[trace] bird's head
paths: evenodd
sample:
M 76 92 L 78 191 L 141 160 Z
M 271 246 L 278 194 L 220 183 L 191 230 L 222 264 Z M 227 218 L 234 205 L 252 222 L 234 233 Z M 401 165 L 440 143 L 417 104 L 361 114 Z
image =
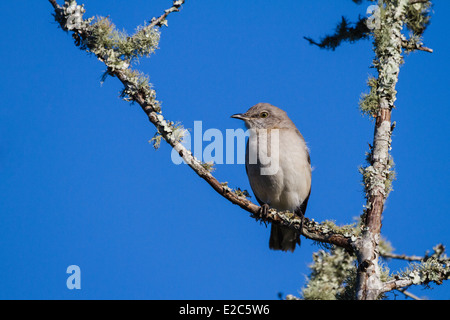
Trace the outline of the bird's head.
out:
M 248 129 L 270 129 L 279 128 L 279 129 L 287 127 L 292 123 L 285 111 L 282 110 L 268 103 L 259 103 L 251 107 L 247 112 L 240 114 L 235 114 L 230 117 L 237 119 L 245 121 L 245 124 Z

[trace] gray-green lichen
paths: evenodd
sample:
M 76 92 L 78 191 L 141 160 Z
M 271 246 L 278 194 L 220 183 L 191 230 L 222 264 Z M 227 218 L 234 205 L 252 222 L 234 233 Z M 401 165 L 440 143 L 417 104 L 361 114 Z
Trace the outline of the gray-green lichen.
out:
M 149 117 L 156 119 L 153 123 L 157 126 L 157 133 L 151 140 L 155 148 L 159 147 L 162 137 L 173 146 L 182 140 L 185 130 L 181 125 L 165 120 L 161 112 L 160 104 L 156 99 L 156 94 L 147 76 L 130 69 L 130 65 L 141 57 L 150 55 L 157 49 L 160 38 L 159 30 L 146 25 L 137 28 L 135 34 L 130 36 L 123 31 L 119 31 L 109 18 L 103 17 L 84 19 L 85 9 L 74 0 L 67 0 L 61 9 L 56 9 L 55 18 L 63 30 L 72 32 L 77 46 L 93 54 L 108 66 L 104 76 L 121 74 L 124 87 L 120 96 L 127 101 L 135 101 L 139 97 L 150 107 Z M 375 57 L 374 64 L 378 72 L 378 78 L 371 77 L 368 81 L 369 93 L 361 95 L 360 108 L 363 113 L 376 117 L 381 107 L 393 108 L 396 94 L 395 85 L 398 79 L 399 68 L 403 61 L 401 53 L 402 47 L 412 51 L 422 44 L 422 34 L 429 23 L 430 1 L 409 5 L 407 0 L 379 1 L 381 26 L 373 31 Z M 346 299 L 354 297 L 356 273 L 355 258 L 343 249 L 336 247 L 330 247 L 330 251 L 321 250 L 313 256 L 310 279 L 302 293 L 304 299 Z M 412 279 L 413 284 L 434 282 L 439 283 L 450 277 L 450 269 L 447 261 L 443 261 L 440 255 L 430 257 L 418 264 L 411 264 L 410 268 L 392 277 Z M 380 174 L 373 166 L 369 165 L 361 169 L 367 194 L 374 186 L 381 187 L 386 196 L 392 189 L 392 181 L 395 176 L 392 159 L 388 158 L 387 165 Z M 354 240 L 360 235 L 360 229 L 353 225 L 339 227 L 330 220 L 320 224 L 312 220 L 305 222 L 310 230 L 315 229 L 324 234 L 339 234 Z M 279 214 L 281 219 L 299 225 L 299 219 L 292 213 L 287 212 Z M 249 197 L 248 192 L 239 188 L 232 190 L 224 184 L 224 189 L 232 192 L 241 197 Z M 192 158 L 210 173 L 213 169 L 213 163 L 201 163 Z M 404 23 L 412 34 L 407 39 L 401 32 Z M 378 247 L 380 253 L 392 251 L 390 245 Z M 387 269 L 380 265 L 382 281 L 386 280 Z M 174 8 L 178 9 L 184 1 L 174 1 Z M 160 24 L 166 24 L 166 20 L 162 20 Z
M 153 89 L 148 77 L 140 72 L 130 68 L 131 63 L 141 57 L 150 55 L 157 49 L 160 38 L 159 29 L 148 25 L 138 27 L 134 35 L 129 37 L 124 31 L 119 31 L 109 18 L 100 17 L 96 18 L 83 19 L 84 7 L 77 4 L 75 0 L 68 0 L 60 9 L 56 10 L 55 19 L 65 31 L 72 31 L 77 44 L 81 49 L 93 54 L 108 67 L 103 75 L 102 82 L 109 75 L 118 76 L 119 72 L 124 86 L 120 93 L 120 97 L 126 101 L 134 102 L 139 101 L 146 110 L 154 112 L 154 122 L 158 131 L 150 141 L 156 149 L 160 146 L 161 138 L 169 142 L 172 146 L 181 141 L 185 133 L 185 129 L 180 124 L 165 120 L 161 112 L 161 104 L 156 98 L 156 93 Z
M 310 300 L 330 300 L 345 299 L 352 295 L 350 292 L 348 285 L 352 286 L 356 275 L 355 257 L 350 255 L 343 248 L 335 248 L 328 252 L 324 250 L 320 250 L 313 254 L 313 263 L 309 266 L 311 271 L 306 285 L 301 292 L 303 299 Z
M 109 18 L 100 17 L 96 18 L 83 19 L 85 10 L 83 5 L 78 5 L 75 0 L 66 0 L 64 5 L 60 10 L 56 10 L 55 19 L 64 31 L 72 31 L 77 45 L 82 49 L 97 56 L 98 59 L 105 63 L 108 68 L 101 79 L 104 81 L 107 75 L 111 75 L 115 70 L 122 70 L 127 79 L 126 85 L 121 93 L 121 97 L 128 101 L 133 101 L 137 93 L 141 93 L 144 96 L 147 103 L 152 106 L 155 111 L 160 112 L 160 103 L 155 99 L 156 93 L 151 87 L 148 77 L 137 71 L 130 70 L 129 67 L 133 61 L 143 56 L 148 56 L 157 49 L 160 38 L 160 34 L 158 28 L 148 28 L 145 26 L 138 27 L 134 36 L 129 36 L 123 31 L 119 31 Z
M 143 56 L 148 56 L 157 49 L 160 38 L 160 34 L 157 28 L 148 28 L 144 25 L 137 28 L 136 32 L 133 36 L 129 36 L 123 31 L 119 31 L 109 18 L 102 17 L 83 19 L 85 10 L 83 5 L 78 5 L 75 0 L 66 1 L 62 8 L 55 16 L 56 20 L 65 31 L 73 31 L 78 46 L 82 49 L 94 54 L 113 70 L 118 69 L 124 69 L 128 67 L 133 59 L 137 59 Z
M 377 93 L 377 87 L 378 87 L 376 78 L 371 76 L 368 80 L 367 84 L 370 89 L 369 93 L 363 93 L 361 96 L 359 103 L 359 107 L 361 111 L 364 115 L 368 115 L 374 117 L 375 117 L 378 112 L 379 106 L 379 97 Z
M 409 31 L 408 37 L 404 36 L 403 39 L 403 46 L 406 52 L 408 53 L 415 50 L 423 46 L 422 36 L 424 32 L 430 23 L 430 16 L 432 4 L 431 1 L 426 1 L 407 6 L 405 15 L 406 17 L 406 26 Z
M 129 36 L 123 31 L 119 31 L 108 18 L 100 17 L 87 28 L 88 36 L 84 38 L 82 48 L 94 53 L 100 59 L 112 70 L 128 68 L 133 60 L 137 60 L 139 57 L 148 56 L 157 50 L 160 38 L 160 34 L 158 30 L 154 28 L 149 29 L 144 26 L 138 27 L 137 31 L 133 36 Z
M 412 34 L 408 37 L 410 38 L 403 37 L 402 40 L 403 40 L 402 45 L 406 53 L 409 53 L 414 51 L 423 46 L 423 43 L 422 36 Z
M 412 284 L 419 284 L 426 285 L 433 282 L 439 285 L 445 280 L 450 280 L 450 265 L 448 260 L 446 263 L 444 263 L 434 257 L 420 263 L 411 263 L 408 268 L 404 270 L 396 275 L 392 276 L 391 278 L 396 280 L 401 279 L 410 279 L 412 282 Z
M 215 171 L 214 162 L 212 161 L 208 161 L 210 162 L 201 162 L 201 166 L 206 170 L 211 173 L 211 172 Z
M 393 189 L 393 181 L 396 179 L 395 164 L 391 155 L 389 159 L 384 170 L 381 174 L 381 180 L 379 172 L 372 165 L 360 166 L 359 171 L 362 176 L 362 185 L 363 183 L 366 198 L 366 200 L 374 188 L 382 191 L 385 199 Z
M 161 113 L 155 113 L 154 117 L 156 118 L 157 126 L 157 131 L 153 138 L 149 142 L 153 143 L 154 149 L 159 149 L 161 140 L 163 138 L 172 145 L 174 145 L 181 142 L 186 133 L 186 129 L 179 122 L 175 123 L 172 121 L 167 121 Z
M 425 2 L 420 2 L 407 6 L 405 16 L 406 14 L 406 25 L 409 31 L 415 35 L 422 35 L 425 30 L 428 26 L 430 22 L 430 16 L 432 4 L 431 1 L 423 1 Z
M 381 237 L 378 247 L 378 251 L 380 256 L 382 257 L 385 255 L 392 253 L 394 249 L 392 246 L 391 242 Z
M 158 150 L 160 146 L 162 138 L 161 134 L 158 132 L 155 133 L 155 134 L 149 141 L 153 146 L 155 150 Z
M 387 164 L 386 173 L 386 178 L 384 182 L 385 186 L 385 190 L 386 196 L 387 197 L 392 190 L 393 192 L 393 182 L 396 178 L 395 164 L 393 160 L 393 158 L 390 154 L 389 159 Z
M 360 234 L 360 230 L 357 224 L 358 223 L 354 223 L 346 225 L 338 226 L 334 221 L 328 220 L 326 220 L 321 223 L 320 224 L 320 229 L 322 233 L 326 234 L 331 232 L 335 234 L 339 234 L 345 237 L 355 239 Z
M 241 190 L 238 186 L 238 188 L 232 190 L 232 192 L 238 196 L 239 197 L 249 198 L 251 197 L 248 191 L 244 189 L 245 190 Z
M 235 194 L 236 196 L 246 198 L 246 199 L 251 198 L 251 197 L 248 191 L 244 189 L 242 189 L 238 187 L 234 189 L 233 189 L 228 186 L 228 182 L 222 182 L 221 184 L 223 188 L 226 192 L 231 192 Z
M 406 9 L 408 5 L 408 0 L 400 0 L 393 2 L 387 2 L 383 5 L 379 4 L 380 12 L 380 27 L 374 29 L 373 33 L 374 39 L 374 49 L 376 56 L 373 63 L 378 72 L 377 87 L 377 93 L 381 102 L 382 97 L 387 105 L 383 105 L 384 108 L 393 108 L 396 97 L 396 93 L 395 86 L 398 80 L 398 75 L 400 66 L 403 62 L 402 51 L 402 30 L 404 23 Z
M 60 25 L 63 30 L 67 31 L 78 30 L 87 28 L 90 24 L 94 18 L 91 18 L 86 20 L 82 19 L 85 12 L 84 5 L 79 5 L 74 1 L 68 1 L 66 0 L 64 5 L 61 10 L 57 10 L 54 15 L 55 19 Z
M 321 250 L 313 254 L 313 263 L 309 266 L 311 271 L 306 284 L 301 293 L 302 298 L 308 300 L 351 300 L 355 299 L 357 287 L 356 278 L 357 274 L 356 257 L 350 254 L 341 248 L 336 247 L 329 251 Z M 390 279 L 389 272 L 389 268 L 384 264 L 379 264 L 381 282 L 384 282 Z M 390 249 L 389 242 L 383 241 L 386 247 L 386 251 Z M 296 297 L 289 295 L 289 299 L 295 299 Z M 384 295 L 378 298 L 383 299 Z
M 145 97 L 145 101 L 150 104 L 154 104 L 156 97 L 156 93 L 153 89 L 148 77 L 137 70 L 126 69 L 122 71 L 126 77 L 126 84 L 121 92 L 120 97 L 127 101 L 134 101 L 137 94 L 141 94 Z M 154 110 L 158 112 L 160 110 Z

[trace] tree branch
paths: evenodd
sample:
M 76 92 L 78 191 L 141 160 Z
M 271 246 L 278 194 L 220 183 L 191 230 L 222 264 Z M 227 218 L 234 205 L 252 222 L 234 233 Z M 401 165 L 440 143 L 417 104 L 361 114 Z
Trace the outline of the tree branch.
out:
M 390 258 L 395 258 L 410 261 L 418 261 L 421 263 L 416 263 L 410 264 L 409 268 L 402 272 L 392 277 L 394 278 L 384 284 L 383 292 L 385 292 L 396 289 L 404 293 L 402 289 L 413 284 L 427 284 L 431 282 L 441 284 L 444 280 L 448 280 L 450 277 L 450 259 L 446 256 L 444 245 L 440 244 L 433 247 L 433 254 L 426 253 L 424 256 L 411 256 L 390 254 L 386 254 L 383 256 Z
M 301 220 L 291 212 L 278 212 L 272 208 L 266 216 L 261 216 L 260 207 L 250 201 L 246 197 L 237 195 L 223 183 L 219 182 L 205 167 L 204 163 L 195 158 L 190 150 L 186 149 L 177 137 L 176 130 L 172 122 L 165 119 L 160 111 L 158 103 L 154 98 L 154 92 L 142 85 L 139 81 L 143 82 L 136 74 L 137 72 L 129 69 L 129 63 L 121 64 L 110 65 L 107 60 L 111 55 L 110 49 L 107 56 L 93 52 L 108 68 L 106 74 L 117 77 L 125 87 L 123 95 L 128 96 L 127 100 L 131 100 L 139 104 L 161 136 L 182 158 L 197 175 L 204 180 L 221 196 L 250 213 L 254 219 L 281 224 L 300 231 L 303 236 L 312 240 L 342 247 L 351 253 L 353 249 L 353 241 L 356 236 L 347 230 L 342 231 L 329 229 L 330 227 L 305 218 L 302 231 L 300 230 Z M 85 47 L 90 51 L 91 29 L 87 19 L 71 27 L 76 39 L 76 45 Z M 168 15 L 172 12 L 178 11 L 185 0 L 174 1 L 174 5 L 158 18 L 152 20 L 151 24 L 145 27 L 148 32 L 152 27 L 161 26 Z M 66 31 L 66 22 L 72 17 L 61 14 L 57 20 Z M 49 0 L 58 14 L 63 9 L 53 0 Z
M 444 280 L 449 280 L 450 276 L 450 269 L 449 260 L 445 263 L 436 259 L 431 259 L 418 264 L 414 264 L 407 270 L 397 275 L 393 276 L 393 279 L 384 283 L 381 292 L 387 292 L 393 290 L 399 290 L 406 287 L 419 284 L 426 285 L 432 282 L 439 285 L 443 283 Z
M 417 43 L 411 43 L 407 41 L 403 40 L 402 43 L 402 47 L 407 50 L 410 51 L 417 50 L 426 52 L 433 53 L 433 49 L 423 46 Z
M 385 258 L 398 259 L 408 261 L 421 261 L 425 258 L 424 257 L 418 256 L 408 256 L 404 254 L 400 255 L 400 254 L 389 253 L 385 253 L 381 256 Z
M 49 0 L 50 4 L 51 3 L 55 10 L 60 9 L 60 7 L 56 1 L 57 0 Z
M 279 223 L 297 230 L 301 232 L 303 236 L 312 240 L 342 247 L 351 252 L 353 251 L 352 242 L 352 234 L 345 235 L 340 233 L 331 231 L 328 227 L 325 228 L 316 222 L 304 217 L 303 229 L 300 231 L 301 219 L 292 213 L 287 211 L 283 212 L 276 211 L 275 209 L 270 209 L 267 216 L 261 216 L 260 212 L 260 207 L 242 196 L 238 196 L 222 183 L 217 180 L 209 171 L 204 168 L 203 163 L 194 157 L 191 151 L 186 149 L 181 142 L 171 139 L 171 132 L 165 129 L 165 124 L 166 120 L 162 120 L 161 114 L 156 112 L 154 106 L 148 103 L 142 94 L 138 92 L 133 98 L 147 115 L 150 121 L 157 129 L 166 142 L 176 151 L 198 176 L 204 180 L 220 195 L 232 203 L 251 213 L 252 217 L 258 220 L 266 221 L 272 223 Z M 129 85 L 126 75 L 120 70 L 112 72 L 125 86 Z
M 389 153 L 391 146 L 391 114 L 396 98 L 396 84 L 398 80 L 399 68 L 402 62 L 402 46 L 401 31 L 404 24 L 405 10 L 409 0 L 400 0 L 396 3 L 385 4 L 385 17 L 380 23 L 380 29 L 374 30 L 374 41 L 376 57 L 375 63 L 378 73 L 377 85 L 378 105 L 376 116 L 373 144 L 369 160 L 370 165 L 363 170 L 367 197 L 366 208 L 362 221 L 364 231 L 357 244 L 358 267 L 357 288 L 357 298 L 361 300 L 376 300 L 382 291 L 383 285 L 380 278 L 380 270 L 378 262 L 381 225 L 381 219 L 384 208 L 384 203 L 390 190 L 386 188 L 390 175 L 390 157 Z
M 449 260 L 441 258 L 443 247 L 436 246 L 434 255 L 422 257 L 388 254 L 383 256 L 411 261 L 421 261 L 409 270 L 395 276 L 389 281 L 382 283 L 380 279 L 380 270 L 378 262 L 381 224 L 381 216 L 387 194 L 386 183 L 389 178 L 389 153 L 391 140 L 391 113 L 396 96 L 395 86 L 398 80 L 399 67 L 402 62 L 401 50 L 403 45 L 400 31 L 403 25 L 403 11 L 409 0 L 399 0 L 394 10 L 389 3 L 386 9 L 390 16 L 389 24 L 385 23 L 383 33 L 375 36 L 375 44 L 377 56 L 375 63 L 379 76 L 376 82 L 379 106 L 375 112 L 376 118 L 374 140 L 370 158 L 370 166 L 365 168 L 368 178 L 366 210 L 362 220 L 361 235 L 354 229 L 342 227 L 330 227 L 329 223 L 319 223 L 306 218 L 302 226 L 300 218 L 291 212 L 283 212 L 270 209 L 267 215 L 262 217 L 260 207 L 243 196 L 236 193 L 215 178 L 202 161 L 195 158 L 190 150 L 186 149 L 180 141 L 180 130 L 170 121 L 166 120 L 160 111 L 159 103 L 155 99 L 155 94 L 145 77 L 130 68 L 130 62 L 133 57 L 148 54 L 155 44 L 150 40 L 147 44 L 148 48 L 135 52 L 128 47 L 126 57 L 120 47 L 129 43 L 117 34 L 112 35 L 113 25 L 105 19 L 92 24 L 92 19 L 82 20 L 84 9 L 73 0 L 60 7 L 55 0 L 49 0 L 55 11 L 55 18 L 60 24 L 63 30 L 72 31 L 77 46 L 95 54 L 107 67 L 107 74 L 118 78 L 124 86 L 123 95 L 127 100 L 138 103 L 160 135 L 182 158 L 196 174 L 208 183 L 219 195 L 250 213 L 253 218 L 260 221 L 282 224 L 298 231 L 305 237 L 318 242 L 330 244 L 344 248 L 350 253 L 356 253 L 358 261 L 357 280 L 357 299 L 376 299 L 381 293 L 396 289 L 401 290 L 409 285 L 434 282 L 439 284 L 450 277 Z M 170 13 L 179 11 L 185 0 L 178 0 L 158 18 L 152 19 L 151 23 L 139 31 L 134 37 L 145 35 L 159 40 L 159 32 L 151 32 L 157 27 L 161 27 Z M 96 43 L 101 35 L 109 41 L 107 45 Z M 138 33 L 145 30 L 142 35 Z
M 409 0 L 409 3 L 410 5 L 418 3 L 426 3 L 430 1 L 428 0 Z
M 406 288 L 403 288 L 398 290 L 399 291 L 405 295 L 407 297 L 411 298 L 415 300 L 424 300 L 420 298 L 419 297 L 406 290 Z
M 400 254 L 395 254 L 387 252 L 381 255 L 385 258 L 390 258 L 403 260 L 413 262 L 411 261 L 416 261 L 425 262 L 430 259 L 436 259 L 439 263 L 444 264 L 448 264 L 450 261 L 450 259 L 446 256 L 445 251 L 446 250 L 444 245 L 443 244 L 439 244 L 434 247 L 433 248 L 433 253 L 429 255 L 429 251 L 426 252 L 424 256 L 415 256 L 417 255 L 408 256 L 404 254 L 398 255 Z
M 173 12 L 179 12 L 182 5 L 184 4 L 185 0 L 174 0 L 171 8 L 165 10 L 164 14 L 157 18 L 152 18 L 151 22 L 146 28 L 150 29 L 156 26 L 161 27 L 166 23 L 166 19 L 169 14 Z

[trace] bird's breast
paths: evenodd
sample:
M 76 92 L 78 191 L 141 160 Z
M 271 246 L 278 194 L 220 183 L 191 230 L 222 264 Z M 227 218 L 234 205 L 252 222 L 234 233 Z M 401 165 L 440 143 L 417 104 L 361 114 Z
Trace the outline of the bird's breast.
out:
M 269 204 L 272 207 L 279 210 L 289 210 L 294 211 L 309 195 L 311 184 L 311 169 L 307 147 L 303 139 L 295 130 L 287 129 L 279 129 L 275 130 L 259 130 L 250 135 L 247 146 L 246 159 L 246 165 L 248 177 L 253 191 L 255 195 L 261 202 Z

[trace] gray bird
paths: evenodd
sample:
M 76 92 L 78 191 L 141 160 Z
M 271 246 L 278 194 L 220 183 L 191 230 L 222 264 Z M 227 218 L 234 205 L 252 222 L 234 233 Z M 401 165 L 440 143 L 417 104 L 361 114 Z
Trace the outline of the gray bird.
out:
M 293 212 L 301 218 L 302 224 L 311 190 L 311 168 L 309 152 L 304 139 L 302 135 L 284 111 L 268 103 L 258 103 L 243 114 L 235 114 L 230 117 L 243 120 L 250 133 L 246 149 L 246 169 L 249 181 L 254 194 L 261 207 L 262 213 L 266 214 L 269 207 L 279 210 L 288 210 Z M 300 233 L 294 230 L 278 224 L 272 224 L 269 245 L 270 249 L 294 252 L 296 244 L 300 244 Z

